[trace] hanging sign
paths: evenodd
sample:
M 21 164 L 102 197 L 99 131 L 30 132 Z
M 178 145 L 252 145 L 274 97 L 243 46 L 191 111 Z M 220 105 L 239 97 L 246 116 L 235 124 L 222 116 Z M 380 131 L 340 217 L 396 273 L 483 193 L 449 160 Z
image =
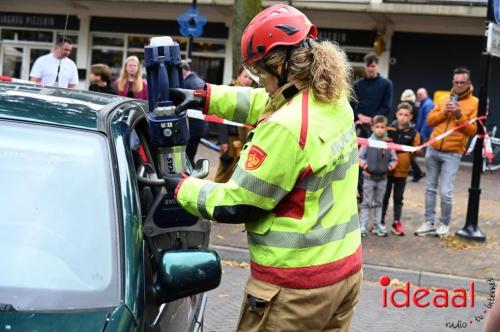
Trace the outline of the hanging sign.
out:
M 203 33 L 203 27 L 207 22 L 207 18 L 200 13 L 195 7 L 192 7 L 185 12 L 177 17 L 177 21 L 180 26 L 180 34 L 183 36 L 192 37 L 196 38 L 201 36 Z
M 497 57 L 500 57 L 500 24 L 489 23 L 487 38 L 487 46 L 486 51 L 490 54 Z

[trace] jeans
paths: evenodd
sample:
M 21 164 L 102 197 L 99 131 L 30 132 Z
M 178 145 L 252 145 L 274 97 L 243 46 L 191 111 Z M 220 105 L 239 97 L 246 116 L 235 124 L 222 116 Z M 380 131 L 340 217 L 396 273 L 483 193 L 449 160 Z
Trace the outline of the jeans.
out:
M 383 205 L 383 211 L 382 220 L 385 224 L 385 217 L 389 202 L 392 191 L 393 199 L 393 221 L 400 221 L 402 213 L 403 202 L 404 196 L 403 198 L 406 182 L 406 178 L 403 178 L 388 176 L 387 181 L 387 185 L 384 198 Z
M 373 208 L 375 212 L 375 218 L 374 225 L 381 224 L 382 216 L 382 210 L 383 198 L 385 193 L 387 181 L 386 177 L 379 179 L 374 180 L 371 176 L 364 176 L 363 187 L 363 200 L 360 207 L 360 222 L 361 228 L 367 229 L 367 225 L 369 221 L 370 217 L 370 210 Z
M 440 221 L 442 224 L 449 225 L 451 220 L 453 193 L 454 185 L 453 183 L 458 170 L 461 158 L 461 154 L 456 153 L 439 151 L 429 146 L 426 153 L 426 171 L 425 210 L 425 221 L 430 224 L 434 225 L 436 213 L 436 198 L 439 187 L 439 192 L 441 203 L 441 214 Z

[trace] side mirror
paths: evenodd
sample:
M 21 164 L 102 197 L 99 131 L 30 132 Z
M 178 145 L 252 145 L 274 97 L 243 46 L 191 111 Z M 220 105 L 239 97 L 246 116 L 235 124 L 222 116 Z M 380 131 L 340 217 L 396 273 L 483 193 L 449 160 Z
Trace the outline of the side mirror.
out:
M 220 259 L 218 255 L 215 251 L 203 249 L 189 249 L 187 250 L 177 250 L 167 251 L 163 253 L 161 258 L 158 278 L 155 287 L 162 301 L 168 302 L 185 297 L 197 294 L 211 290 L 219 286 L 221 279 L 221 268 Z

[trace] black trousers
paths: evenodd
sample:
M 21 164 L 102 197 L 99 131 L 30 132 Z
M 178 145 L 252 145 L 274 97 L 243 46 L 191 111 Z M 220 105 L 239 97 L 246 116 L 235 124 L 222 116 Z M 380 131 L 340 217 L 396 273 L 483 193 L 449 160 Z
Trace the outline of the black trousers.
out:
M 414 178 L 418 178 L 422 176 L 423 173 L 415 158 L 411 158 L 411 168 L 413 175 Z
M 385 217 L 392 190 L 393 192 L 393 209 L 394 221 L 401 220 L 403 202 L 403 198 L 406 182 L 406 178 L 400 178 L 396 177 L 388 176 L 387 185 L 385 194 L 383 202 L 382 216 L 382 220 L 385 221 Z

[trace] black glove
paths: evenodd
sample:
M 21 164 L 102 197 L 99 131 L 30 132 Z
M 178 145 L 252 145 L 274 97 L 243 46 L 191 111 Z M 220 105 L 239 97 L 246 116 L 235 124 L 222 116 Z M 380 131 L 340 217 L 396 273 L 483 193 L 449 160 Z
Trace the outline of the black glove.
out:
M 181 174 L 175 173 L 169 173 L 164 177 L 165 185 L 166 189 L 169 191 L 175 191 L 175 190 L 180 182 L 185 178 Z
M 170 96 L 175 105 L 177 105 L 175 112 L 177 114 L 179 114 L 187 109 L 195 109 L 202 110 L 205 104 L 206 96 L 207 92 L 204 90 L 193 90 L 176 88 L 169 89 Z

